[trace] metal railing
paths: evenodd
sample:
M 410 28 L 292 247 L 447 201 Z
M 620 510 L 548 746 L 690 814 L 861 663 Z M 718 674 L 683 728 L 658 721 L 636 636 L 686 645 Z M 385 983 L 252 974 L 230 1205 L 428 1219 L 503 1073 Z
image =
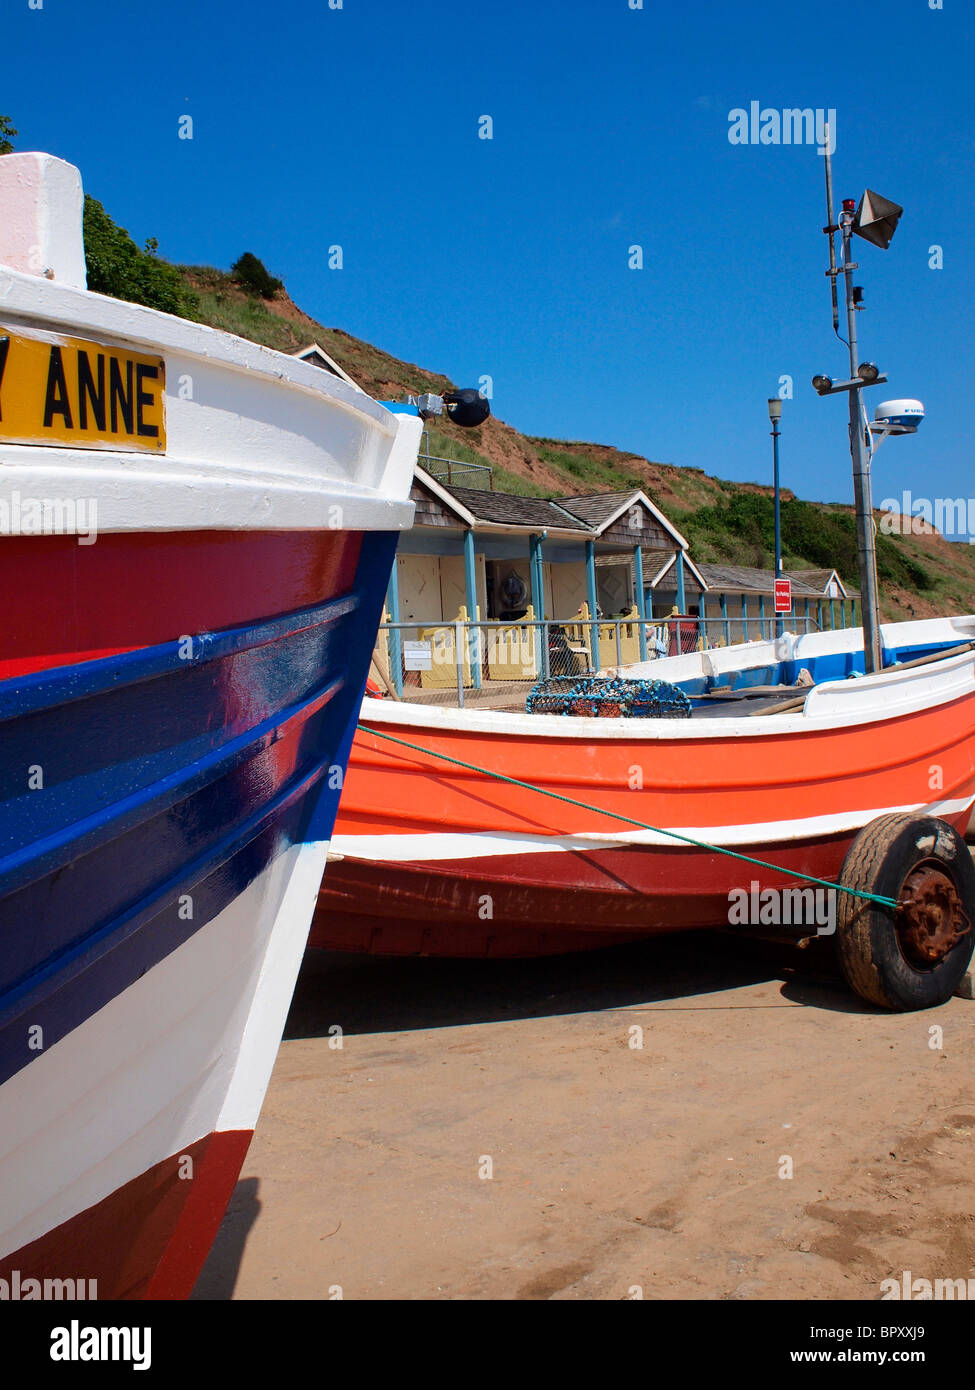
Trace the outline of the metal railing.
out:
M 527 689 L 539 679 L 593 674 L 598 670 L 750 640 L 773 639 L 776 632 L 776 617 L 701 618 L 681 616 L 645 621 L 633 616 L 611 619 L 577 616 L 567 620 L 520 619 L 511 621 L 385 622 L 380 625 L 373 661 L 381 680 L 402 700 L 463 707 L 467 704 L 499 708 L 523 704 Z M 815 618 L 794 614 L 784 620 L 787 632 L 819 631 Z
M 481 490 L 493 490 L 493 470 L 488 466 L 420 453 L 417 462 L 423 469 L 439 482 Z
M 730 645 L 744 642 L 775 639 L 778 622 L 782 622 L 784 631 L 800 634 L 843 627 L 843 623 L 826 622 L 823 626 L 812 614 L 793 613 L 785 615 L 714 615 L 706 617 L 686 615 L 654 620 L 652 625 L 655 631 L 663 634 L 660 639 L 667 645 L 667 652 L 656 651 L 658 655 L 673 655 L 683 652 Z

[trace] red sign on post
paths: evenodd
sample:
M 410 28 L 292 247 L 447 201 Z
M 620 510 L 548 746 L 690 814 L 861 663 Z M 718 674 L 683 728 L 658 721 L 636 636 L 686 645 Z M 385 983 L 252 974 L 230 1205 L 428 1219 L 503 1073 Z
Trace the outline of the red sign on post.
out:
M 774 610 L 776 614 L 783 614 L 791 612 L 792 608 L 791 580 L 787 578 L 775 578 L 774 583 Z

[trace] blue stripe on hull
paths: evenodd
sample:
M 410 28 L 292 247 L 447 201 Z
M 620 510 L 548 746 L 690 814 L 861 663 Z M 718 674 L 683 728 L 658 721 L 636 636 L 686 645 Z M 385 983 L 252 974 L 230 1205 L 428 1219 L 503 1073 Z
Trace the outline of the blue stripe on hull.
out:
M 864 653 L 862 647 L 857 650 L 840 651 L 781 662 L 772 661 L 767 666 L 755 666 L 737 671 L 733 669 L 723 670 L 717 678 L 698 676 L 676 682 L 688 695 L 707 695 L 713 687 L 725 685 L 733 677 L 735 690 L 744 690 L 750 687 L 781 683 L 787 685 L 795 684 L 802 670 L 807 669 L 815 685 L 865 674 Z M 959 641 L 909 645 L 893 648 L 884 648 L 884 667 L 888 668 L 956 647 Z M 745 651 L 742 659 L 748 659 Z
M 340 796 L 340 779 L 328 769 L 345 768 L 396 539 L 394 534 L 365 535 L 353 594 L 323 606 L 195 642 L 192 660 L 182 659 L 175 643 L 0 684 L 0 735 L 4 751 L 0 780 L 0 1083 L 38 1055 L 27 1047 L 29 1026 L 40 1023 L 48 1048 L 217 915 L 275 856 L 292 844 L 330 836 Z M 43 769 L 43 790 L 25 791 L 30 766 Z M 188 893 L 193 899 L 190 921 L 179 901 Z

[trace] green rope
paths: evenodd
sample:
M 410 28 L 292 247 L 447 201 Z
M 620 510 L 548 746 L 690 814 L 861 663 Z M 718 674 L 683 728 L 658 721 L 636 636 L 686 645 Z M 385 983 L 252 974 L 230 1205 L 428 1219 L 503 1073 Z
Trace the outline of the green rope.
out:
M 428 756 L 437 758 L 470 771 L 523 788 L 593 813 L 607 816 L 636 827 L 664 835 L 701 849 L 720 854 L 778 873 L 783 873 L 895 909 L 899 904 L 892 898 L 855 889 L 796 870 L 785 870 L 782 866 L 745 855 L 723 847 L 700 841 L 671 830 L 653 826 L 609 810 L 588 804 L 524 781 L 461 760 L 409 742 L 361 724 L 359 728 L 364 732 Z

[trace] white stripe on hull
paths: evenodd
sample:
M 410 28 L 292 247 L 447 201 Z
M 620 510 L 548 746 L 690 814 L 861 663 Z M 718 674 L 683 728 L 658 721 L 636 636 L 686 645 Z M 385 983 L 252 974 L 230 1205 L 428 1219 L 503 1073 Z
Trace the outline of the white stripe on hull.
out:
M 329 844 L 324 841 L 305 845 L 292 852 L 294 861 L 276 922 L 273 948 L 265 953 L 253 1005 L 248 1015 L 242 1039 L 236 1051 L 235 1071 L 215 1128 L 222 1131 L 253 1128 L 257 1120 L 278 1051 L 322 880 Z
M 122 993 L 0 1087 L 0 1257 L 18 1249 L 91 1206 L 164 1159 L 214 1131 L 254 1128 L 278 1046 L 327 851 L 326 841 L 287 849 L 214 919 Z
M 377 835 L 334 834 L 331 844 L 332 856 L 383 863 L 449 861 L 505 855 L 580 851 L 656 844 L 681 849 L 681 842 L 656 830 L 633 830 L 625 833 L 583 832 L 560 836 L 529 835 L 512 832 L 430 833 Z M 771 822 L 722 826 L 672 826 L 673 834 L 724 847 L 757 846 L 852 832 L 879 816 L 900 812 L 928 814 L 940 817 L 962 813 L 975 805 L 975 796 L 925 805 L 915 804 L 879 808 Z

